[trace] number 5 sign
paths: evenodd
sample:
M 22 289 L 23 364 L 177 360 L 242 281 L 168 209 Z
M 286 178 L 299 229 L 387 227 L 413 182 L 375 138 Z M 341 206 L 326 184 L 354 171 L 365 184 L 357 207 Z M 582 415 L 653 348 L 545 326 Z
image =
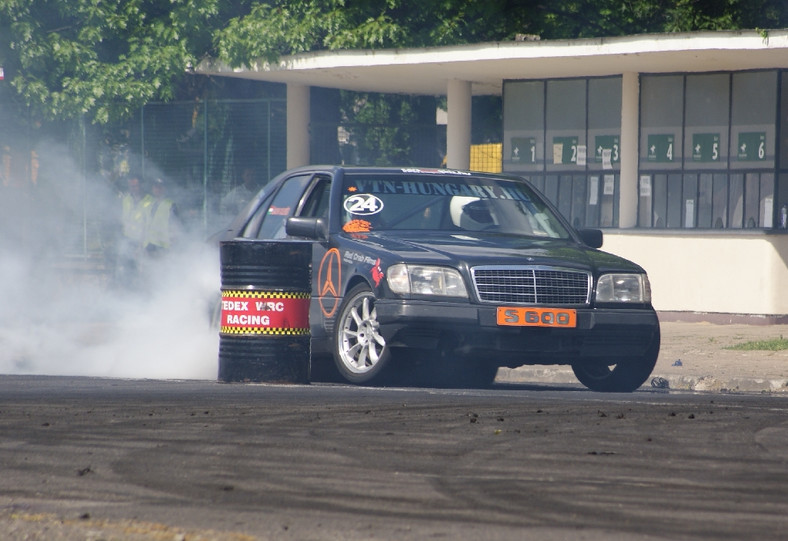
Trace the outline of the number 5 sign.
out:
M 717 133 L 695 133 L 692 137 L 692 160 L 698 162 L 715 162 L 720 161 L 720 135 Z

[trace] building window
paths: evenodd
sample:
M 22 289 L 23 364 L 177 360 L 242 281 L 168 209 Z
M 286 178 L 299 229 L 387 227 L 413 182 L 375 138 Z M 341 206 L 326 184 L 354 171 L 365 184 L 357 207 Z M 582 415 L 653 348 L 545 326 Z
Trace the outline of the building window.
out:
M 618 205 L 620 156 L 621 77 L 601 77 L 603 78 L 558 79 L 531 81 L 508 81 L 504 83 L 504 122 L 503 171 L 516 172 L 530 179 L 558 208 L 561 213 L 576 227 L 616 227 L 618 223 Z
M 778 76 L 776 71 L 641 76 L 638 226 L 647 228 L 754 229 L 779 227 L 775 188 Z
M 661 229 L 788 229 L 788 71 L 760 70 L 756 71 L 641 75 L 638 156 L 638 227 Z M 504 81 L 504 113 L 503 170 L 527 176 L 554 204 L 577 227 L 618 227 L 620 173 L 621 77 Z

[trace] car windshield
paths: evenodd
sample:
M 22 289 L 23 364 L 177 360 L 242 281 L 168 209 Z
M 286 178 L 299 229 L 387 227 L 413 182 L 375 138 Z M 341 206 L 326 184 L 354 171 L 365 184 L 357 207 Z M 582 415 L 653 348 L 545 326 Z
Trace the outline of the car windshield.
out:
M 513 180 L 467 175 L 459 173 L 427 175 L 377 174 L 345 174 L 342 198 L 342 229 L 351 233 L 394 230 L 473 231 L 490 231 L 511 234 L 552 238 L 569 238 L 568 232 L 543 201 L 526 183 Z

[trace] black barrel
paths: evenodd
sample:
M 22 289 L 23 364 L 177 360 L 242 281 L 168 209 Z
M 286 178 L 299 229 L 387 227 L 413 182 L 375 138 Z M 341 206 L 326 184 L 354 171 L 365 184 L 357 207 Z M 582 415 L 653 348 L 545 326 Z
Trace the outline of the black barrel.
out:
M 309 306 L 311 295 L 311 272 L 312 246 L 310 242 L 282 241 L 232 240 L 220 244 L 222 302 L 219 355 L 219 381 L 227 382 L 309 383 L 310 352 Z

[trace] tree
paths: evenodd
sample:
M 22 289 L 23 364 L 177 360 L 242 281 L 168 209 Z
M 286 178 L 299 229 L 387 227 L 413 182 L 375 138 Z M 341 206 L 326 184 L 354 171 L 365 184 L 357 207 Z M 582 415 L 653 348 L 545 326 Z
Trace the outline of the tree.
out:
M 217 0 L 71 0 L 67 2 L 56 0 L 1 0 L 0 5 L 0 31 L 4 37 L 0 46 L 0 58 L 4 63 L 6 77 L 21 97 L 42 117 L 48 119 L 66 119 L 85 114 L 95 122 L 106 123 L 125 118 L 149 100 L 166 100 L 172 98 L 176 80 L 194 59 L 194 52 L 210 43 L 210 35 L 199 30 L 217 13 Z
M 780 0 L 550 0 L 400 0 L 274 0 L 255 3 L 248 12 L 231 19 L 226 26 L 215 33 L 215 52 L 219 58 L 233 66 L 251 66 L 260 61 L 275 62 L 283 55 L 321 50 L 361 49 L 435 46 L 515 39 L 518 34 L 532 34 L 544 39 L 566 39 L 657 32 L 766 27 L 779 27 L 788 23 L 786 3 Z M 354 97 L 344 96 L 342 109 L 346 121 L 366 125 L 363 136 L 357 136 L 356 148 L 362 160 L 377 152 L 372 160 L 378 163 L 403 162 L 402 157 L 410 152 L 406 126 L 413 122 L 406 97 L 360 94 Z M 496 139 L 500 123 L 494 114 L 474 117 L 474 130 L 481 140 Z M 483 107 L 474 106 L 474 110 L 500 111 L 500 103 L 485 103 Z
M 215 33 L 216 52 L 221 59 L 235 66 L 250 65 L 260 59 L 272 62 L 282 55 L 319 50 L 436 46 L 514 39 L 517 34 L 532 34 L 544 39 L 563 39 L 612 36 L 654 32 L 755 28 L 781 28 L 788 25 L 788 3 L 782 0 L 584 0 L 486 0 L 385 0 L 273 0 L 269 2 L 256 2 L 248 12 L 231 19 L 227 25 Z
M 274 61 L 283 55 L 318 50 L 435 46 L 514 39 L 517 34 L 534 34 L 545 40 L 706 29 L 777 28 L 788 26 L 788 3 L 781 0 L 485 0 L 195 0 L 0 0 L 0 58 L 7 81 L 39 117 L 66 119 L 84 115 L 99 124 L 124 119 L 146 102 L 172 99 L 186 69 L 205 56 L 214 56 L 235 66 L 250 65 L 260 59 Z

